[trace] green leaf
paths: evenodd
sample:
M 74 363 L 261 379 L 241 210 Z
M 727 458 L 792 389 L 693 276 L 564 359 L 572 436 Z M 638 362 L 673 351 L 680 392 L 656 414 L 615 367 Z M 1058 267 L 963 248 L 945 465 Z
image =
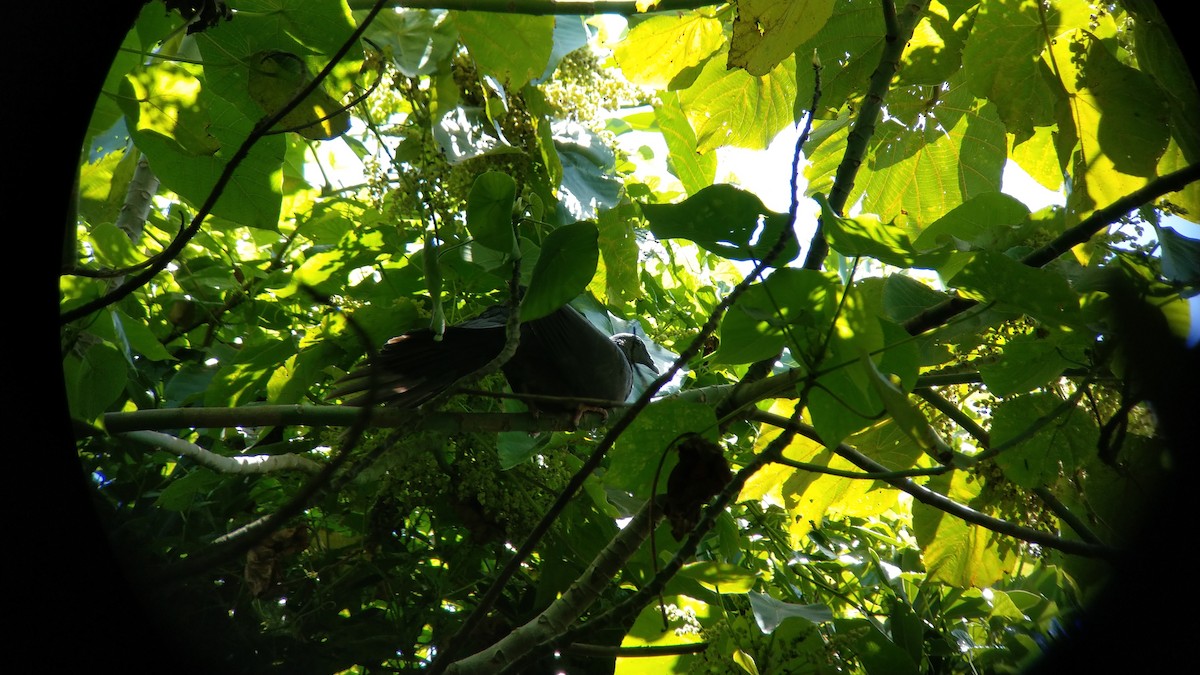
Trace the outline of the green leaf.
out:
M 543 73 L 549 61 L 553 46 L 554 16 L 533 16 L 510 13 L 478 12 L 462 12 L 454 11 L 452 15 L 461 39 L 474 59 L 481 73 L 493 76 L 509 89 L 517 89 Z
M 314 384 L 323 380 L 324 369 L 338 356 L 340 351 L 335 344 L 329 341 L 323 341 L 303 350 L 289 358 L 272 373 L 267 385 L 267 400 L 274 404 L 292 404 L 304 401 L 306 393 L 311 390 Z
M 601 211 L 598 220 L 599 246 L 603 262 L 604 289 L 607 301 L 616 307 L 625 302 L 630 302 L 640 295 L 640 288 L 638 274 L 640 266 L 638 242 L 634 223 L 639 210 L 632 202 L 624 201 L 615 208 Z
M 1019 335 L 1007 341 L 1004 345 L 998 361 L 981 364 L 979 368 L 983 380 L 992 394 L 1003 397 L 1026 392 L 1054 381 L 1070 364 L 1083 362 L 1085 356 L 1082 348 L 1073 348 L 1066 343 L 1070 336 L 1060 331 L 1049 331 L 1047 335 L 1031 334 Z
M 758 574 L 729 563 L 706 561 L 687 564 L 679 570 L 679 576 L 695 580 L 705 587 L 716 592 L 734 594 L 746 593 L 753 588 L 758 579 Z
M 896 322 L 901 323 L 946 300 L 947 295 L 912 277 L 897 273 L 886 276 L 883 292 L 883 307 L 887 317 Z
M 787 59 L 765 75 L 753 76 L 741 70 L 727 70 L 722 60 L 714 58 L 707 62 L 692 85 L 680 92 L 680 103 L 697 137 L 699 152 L 704 153 L 722 146 L 732 146 L 763 150 L 784 127 L 794 122 L 792 108 L 796 90 L 794 59 Z M 787 179 L 781 175 L 781 182 Z
M 1073 181 L 1067 205 L 1079 219 L 1148 183 L 1157 173 L 1157 165 L 1169 142 L 1169 109 L 1165 95 L 1151 79 L 1139 71 L 1118 61 L 1108 50 L 1109 46 L 1090 31 L 1076 30 L 1058 38 L 1051 49 L 1062 70 L 1062 80 L 1068 95 L 1069 108 L 1059 121 L 1061 154 L 1070 153 Z
M 904 214 L 918 230 L 929 225 L 969 198 L 980 194 L 1000 191 L 1007 146 L 1006 131 L 994 107 L 974 97 L 963 84 L 960 76 L 949 80 L 936 105 L 926 116 L 922 124 L 905 128 L 895 121 L 884 121 L 879 124 L 868 161 L 848 201 L 852 204 L 865 194 L 861 208 L 864 212 L 877 214 L 884 222 Z
M 130 349 L 153 361 L 173 360 L 173 356 L 167 350 L 143 320 L 137 320 L 116 309 L 113 313 L 114 324 L 118 325 Z
M 972 92 L 992 102 L 1008 130 L 1016 135 L 1019 142 L 1029 137 L 1035 127 L 1049 126 L 1054 120 L 1054 108 L 1061 95 L 1056 88 L 1047 66 L 1039 57 L 1045 48 L 1048 32 L 1052 39 L 1058 36 L 1064 20 L 1061 7 L 1072 3 L 1057 3 L 1040 12 L 1036 6 L 1016 0 L 1002 0 L 981 5 L 963 51 L 963 71 Z M 1043 27 L 1042 15 L 1048 24 Z
M 1029 267 L 1001 253 L 982 251 L 974 256 L 948 283 L 969 295 L 1021 311 L 1050 326 L 1072 326 L 1079 320 L 1079 298 L 1063 276 L 1048 270 Z
M 722 25 L 719 20 L 701 13 L 679 13 L 652 16 L 632 27 L 627 35 L 615 48 L 614 55 L 626 79 L 635 84 L 661 89 L 665 88 L 683 71 L 699 64 L 720 48 L 724 41 Z
M 615 155 L 596 134 L 578 125 L 573 124 L 555 128 L 554 143 L 562 168 L 562 179 L 559 189 L 559 209 L 572 219 L 582 220 L 595 218 L 599 211 L 615 207 L 620 201 L 623 183 L 612 174 L 615 164 Z
M 860 361 L 868 377 L 868 381 L 898 428 L 904 432 L 916 445 L 931 456 L 943 462 L 948 462 L 953 456 L 953 450 L 932 427 L 924 414 L 893 381 L 887 378 L 877 369 L 872 361 L 864 356 Z
M 251 98 L 269 115 L 274 115 L 286 106 L 311 82 L 312 78 L 303 60 L 294 53 L 277 50 L 265 50 L 247 57 L 247 63 L 250 70 L 247 87 Z M 350 116 L 348 111 L 323 89 L 319 86 L 289 110 L 275 127 L 280 130 L 293 131 L 310 140 L 327 140 L 340 136 L 350 129 Z
M 831 277 L 815 271 L 785 268 L 776 271 L 764 282 L 752 285 L 723 318 L 720 329 L 720 345 L 711 358 L 715 364 L 751 363 L 778 354 L 786 344 L 800 354 L 808 354 L 818 346 L 831 320 L 837 300 L 837 286 Z
M 717 155 L 711 152 L 702 154 L 697 151 L 696 136 L 679 104 L 678 94 L 672 92 L 663 92 L 659 97 L 659 104 L 654 107 L 654 115 L 668 149 L 668 167 L 679 178 L 688 194 L 695 195 L 706 187 L 712 185 L 717 169 Z
M 515 181 L 505 173 L 494 171 L 488 171 L 479 175 L 472 185 L 466 204 L 466 225 L 475 241 L 506 256 L 516 253 L 513 223 L 513 211 L 516 187 Z
M 834 622 L 835 629 L 839 634 L 854 635 L 853 652 L 868 675 L 916 675 L 921 672 L 905 650 L 890 640 L 875 625 L 864 619 L 839 619 Z
M 1131 176 L 1155 177 L 1158 160 L 1166 149 L 1169 137 L 1169 112 L 1166 96 L 1153 80 L 1142 72 L 1120 62 L 1096 35 L 1081 29 L 1062 37 L 1054 49 L 1057 58 L 1068 58 L 1069 63 L 1064 65 L 1064 82 L 1077 117 L 1077 131 L 1085 160 L 1095 161 L 1103 156 L 1107 169 Z M 1102 205 L 1116 198 L 1117 194 L 1106 194 Z
M 813 623 L 821 623 L 834 620 L 832 611 L 828 606 L 821 604 L 813 604 L 803 605 L 784 602 L 762 593 L 750 591 L 747 595 L 757 624 L 764 633 L 770 634 L 784 621 L 791 618 L 800 618 Z
M 1001 556 L 1001 535 L 980 526 L 968 524 L 960 519 L 946 516 L 940 509 L 916 503 L 913 506 L 913 527 L 930 580 L 936 580 L 957 588 L 988 588 L 998 581 L 1014 566 L 1015 558 L 1011 555 Z M 963 471 L 954 471 L 932 478 L 926 486 L 961 503 L 968 503 L 979 494 L 980 485 Z
M 165 487 L 154 502 L 155 506 L 171 511 L 180 512 L 187 512 L 198 506 L 197 502 L 203 502 L 205 497 L 218 487 L 221 481 L 220 476 L 213 471 L 203 467 L 197 467 L 172 481 Z
M 665 487 L 668 475 L 675 462 L 675 453 L 669 450 L 670 444 L 687 432 L 705 433 L 714 428 L 716 420 L 711 406 L 668 398 L 651 404 L 635 420 L 608 454 L 610 461 L 609 468 L 604 477 L 605 487 L 630 492 L 639 496 L 648 496 L 655 479 L 655 472 L 664 453 L 669 453 L 657 478 L 660 490 Z
M 1051 191 L 1060 192 L 1063 187 L 1064 170 L 1055 146 L 1055 132 L 1053 127 L 1037 127 L 1028 139 L 1022 141 L 1014 140 L 1013 145 L 1009 152 L 1010 161 L 1014 162 L 1040 185 Z
M 123 80 L 121 103 L 134 143 L 146 154 L 162 184 L 197 206 L 206 201 L 228 164 L 228 160 L 248 136 L 255 122 L 241 114 L 230 104 L 200 88 L 199 82 L 182 76 L 173 79 L 174 86 L 168 89 L 158 80 L 154 81 L 155 90 L 147 88 L 148 81 Z M 222 191 L 212 210 L 213 214 L 254 227 L 272 229 L 277 228 L 282 196 L 281 167 L 286 144 L 282 135 L 262 137 L 252 146 Z
M 425 10 L 402 9 L 398 11 L 380 12 L 367 30 L 366 38 L 388 50 L 392 61 L 400 72 L 407 77 L 416 77 L 434 73 L 451 57 L 458 38 L 453 22 L 444 20 L 443 16 Z
M 935 0 L 929 3 L 923 16 L 915 28 L 902 57 L 902 62 L 897 76 L 901 83 L 931 86 L 939 86 L 962 67 L 963 40 L 970 32 L 971 24 L 959 22 L 946 5 Z
M 660 239 L 685 238 L 718 255 L 737 260 L 761 260 L 782 235 L 787 238 L 780 255 L 772 262 L 775 267 L 783 266 L 798 256 L 799 246 L 791 230 L 789 216 L 768 210 L 756 195 L 727 184 L 717 184 L 705 188 L 679 204 L 642 204 L 642 211 L 649 223 L 652 232 Z
M 342 48 L 346 38 L 354 29 L 349 16 L 337 3 L 318 2 L 281 4 L 273 0 L 249 0 L 238 5 L 237 21 L 221 22 L 219 30 L 208 30 L 194 36 L 204 63 L 205 90 L 227 102 L 247 118 L 256 122 L 263 116 L 263 108 L 253 99 L 250 81 L 259 65 L 256 58 L 264 54 L 281 53 L 302 57 L 295 72 L 316 73 L 326 65 L 330 56 Z M 323 95 L 335 100 L 350 92 L 349 84 L 338 79 L 336 72 L 322 82 Z M 341 65 L 352 69 L 363 57 L 361 44 L 354 44 Z M 322 116 L 336 108 L 325 101 Z
M 834 0 L 799 0 L 783 3 L 772 0 L 743 0 L 737 4 L 737 14 L 732 27 L 732 37 L 729 51 L 728 68 L 742 68 L 755 77 L 765 75 L 794 52 L 798 46 L 818 33 L 833 14 Z
M 557 228 L 549 234 L 543 244 L 527 291 L 522 302 L 521 321 L 528 321 L 548 315 L 583 292 L 595 274 L 599 255 L 597 226 L 591 222 L 582 221 Z
M 99 223 L 88 232 L 94 246 L 94 250 L 98 261 L 111 268 L 120 268 L 130 266 L 140 262 L 139 255 L 129 237 L 124 231 L 110 223 Z
M 884 224 L 877 215 L 865 214 L 850 218 L 838 216 L 832 209 L 824 195 L 816 195 L 816 199 L 822 208 L 822 224 L 831 248 L 848 257 L 866 256 L 897 267 L 937 268 L 948 259 L 949 245 L 941 244 L 939 249 L 923 251 L 917 249 L 912 240 L 912 227 L 902 218 Z
M 1200 286 L 1200 240 L 1183 236 L 1174 229 L 1155 225 L 1155 230 L 1162 248 L 1162 273 L 1165 278 L 1177 286 Z
M 1003 401 L 994 411 L 991 432 L 992 447 L 1004 445 L 1020 438 L 1020 442 L 998 454 L 995 459 L 1007 479 L 1027 489 L 1054 484 L 1058 480 L 1062 466 L 1076 466 L 1096 452 L 1099 432 L 1090 414 L 1076 407 L 1052 419 L 1062 400 L 1049 394 L 1035 393 Z M 1030 435 L 1029 430 L 1043 420 L 1050 420 Z
M 918 235 L 913 244 L 918 250 L 930 250 L 941 246 L 950 245 L 960 250 L 988 249 L 1002 251 L 1018 243 L 1012 235 L 1022 231 L 1021 226 L 1029 220 L 1030 213 L 1027 207 L 1014 197 L 998 192 L 987 192 L 968 199 L 934 222 Z
M 128 363 L 120 351 L 106 344 L 93 344 L 79 359 L 70 358 L 64 361 L 64 370 L 67 377 L 67 400 L 73 417 L 90 423 L 96 420 L 119 397 L 126 387 Z
M 817 118 L 828 118 L 843 108 L 848 101 L 856 101 L 863 96 L 863 87 L 878 64 L 883 49 L 886 27 L 879 7 L 852 0 L 837 0 L 831 16 L 816 36 L 797 47 L 795 51 L 801 56 L 801 66 L 796 69 L 797 89 L 794 104 L 794 117 L 799 120 L 812 102 L 815 80 L 813 69 L 807 65 L 814 51 L 825 65 L 820 74 L 822 84 Z
M 248 403 L 265 398 L 267 385 L 273 373 L 296 353 L 296 347 L 292 340 L 270 340 L 246 347 L 236 353 L 236 357 L 221 365 L 205 394 L 205 404 L 211 406 L 230 406 Z

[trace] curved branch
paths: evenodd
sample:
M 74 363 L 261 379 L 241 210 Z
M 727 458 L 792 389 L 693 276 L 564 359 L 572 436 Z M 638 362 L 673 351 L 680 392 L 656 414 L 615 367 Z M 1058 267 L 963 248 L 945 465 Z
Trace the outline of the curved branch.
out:
M 599 0 L 592 2 L 563 2 L 559 0 L 392 0 L 387 3 L 392 8 L 419 9 L 436 9 L 533 15 L 584 15 L 611 14 L 627 16 L 641 14 L 634 0 Z M 647 13 L 689 10 L 723 3 L 716 0 L 662 0 Z M 348 0 L 347 4 L 353 10 L 365 9 L 372 5 L 371 0 Z
M 518 661 L 540 644 L 563 632 L 596 601 L 609 583 L 652 532 L 664 515 L 661 505 L 651 509 L 654 500 L 648 500 L 632 519 L 608 544 L 596 557 L 591 564 L 561 596 L 536 617 L 513 631 L 506 637 L 484 650 L 450 665 L 445 672 L 455 675 L 489 675 Z
M 306 458 L 292 453 L 273 455 L 236 456 L 232 457 L 216 454 L 200 446 L 171 435 L 150 431 L 132 431 L 120 435 L 163 449 L 177 455 L 190 458 L 201 465 L 219 472 L 233 474 L 252 474 L 291 470 L 297 470 L 314 474 L 321 472 L 322 465 Z
M 865 156 L 892 79 L 899 68 L 903 52 L 924 9 L 924 2 L 911 2 L 906 6 L 903 14 L 897 14 L 893 0 L 883 0 L 883 9 L 886 28 L 884 48 L 871 78 L 856 120 L 847 138 L 846 150 L 836 171 L 829 197 L 829 204 L 836 213 L 842 214 L 853 188 L 856 176 Z M 820 269 L 830 250 L 823 231 L 823 222 L 819 219 L 804 264 L 805 269 Z
M 1077 245 L 1087 241 L 1102 229 L 1112 224 L 1129 212 L 1171 192 L 1175 192 L 1200 179 L 1200 163 L 1194 163 L 1182 169 L 1162 176 L 1133 192 L 1096 211 L 1049 243 L 1022 258 L 1022 263 L 1032 267 L 1042 267 Z M 905 322 L 904 327 L 910 334 L 917 335 L 943 324 L 950 318 L 979 304 L 976 300 L 955 296 L 927 309 Z
M 1111 560 L 1119 553 L 1115 549 L 1093 543 L 1069 540 L 1052 534 L 1019 525 L 983 514 L 938 493 L 900 477 L 885 477 L 881 480 L 911 495 L 920 502 L 959 518 L 968 523 L 980 526 L 992 531 L 1069 554 Z M 786 429 L 791 429 L 802 436 L 823 443 L 814 428 L 801 422 L 762 411 L 753 411 L 753 419 Z M 837 455 L 869 472 L 876 473 L 890 472 L 888 468 L 847 445 L 840 444 L 832 449 Z

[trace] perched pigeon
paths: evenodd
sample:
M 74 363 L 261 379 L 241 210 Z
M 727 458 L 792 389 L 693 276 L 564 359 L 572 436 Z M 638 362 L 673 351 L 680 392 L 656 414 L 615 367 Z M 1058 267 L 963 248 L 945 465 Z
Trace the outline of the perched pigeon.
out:
M 568 304 L 548 315 L 522 324 L 517 351 L 501 368 L 513 392 L 532 396 L 527 402 L 534 411 L 576 413 L 576 421 L 587 410 L 605 411 L 614 402 L 624 402 L 631 391 L 637 364 L 658 373 L 643 341 L 635 335 L 626 332 L 609 337 Z M 509 306 L 503 304 L 492 306 L 474 318 L 446 327 L 441 341 L 435 341 L 431 329 L 418 329 L 390 339 L 370 363 L 341 379 L 330 397 L 351 395 L 346 404 L 362 403 L 372 369 L 376 375 L 376 401 L 404 407 L 416 407 L 441 393 L 461 379 L 481 369 L 501 352 L 504 347 Z M 557 397 L 554 401 L 535 397 Z

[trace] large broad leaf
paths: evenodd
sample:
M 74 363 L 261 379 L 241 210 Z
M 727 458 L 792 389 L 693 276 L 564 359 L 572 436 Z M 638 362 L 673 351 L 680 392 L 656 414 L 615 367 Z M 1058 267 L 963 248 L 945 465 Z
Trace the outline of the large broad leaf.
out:
M 543 243 L 527 292 L 522 303 L 521 317 L 524 322 L 548 315 L 584 291 L 595 273 L 599 256 L 597 227 L 592 222 L 581 221 L 555 229 L 548 235 Z
M 1087 361 L 1083 350 L 1087 345 L 1075 344 L 1079 339 L 1071 340 L 1080 333 L 1054 330 L 1044 334 L 1033 334 L 1019 335 L 1007 341 L 998 360 L 994 362 L 981 364 L 979 368 L 983 380 L 992 394 L 1000 398 L 1029 391 L 1052 382 L 1067 368 L 1073 364 Z
M 879 629 L 877 624 L 864 619 L 839 619 L 834 622 L 836 633 L 853 637 L 853 650 L 867 675 L 917 675 L 921 670 L 908 652 L 899 646 Z
M 809 409 L 813 423 L 826 445 L 837 443 L 846 437 L 875 423 L 882 412 L 889 412 L 884 397 L 877 391 L 874 372 L 858 365 L 867 354 L 881 371 L 895 377 L 899 391 L 891 394 L 910 391 L 915 384 L 919 366 L 918 348 L 900 326 L 883 318 L 886 312 L 884 298 L 886 283 L 879 279 L 866 279 L 851 286 L 840 309 L 835 330 L 828 330 L 828 354 L 821 369 L 827 371 L 818 381 L 819 386 L 811 392 Z M 898 425 L 907 413 L 901 403 L 894 412 Z M 906 430 L 915 430 L 918 424 L 910 419 Z
M 603 261 L 604 289 L 603 295 L 614 305 L 633 300 L 640 294 L 639 273 L 640 269 L 639 250 L 634 224 L 639 209 L 633 203 L 625 201 L 612 209 L 601 211 L 597 222 L 599 233 L 599 245 Z
M 604 477 L 606 487 L 642 497 L 648 496 L 656 478 L 655 473 L 662 460 L 662 471 L 657 477 L 660 492 L 665 490 L 667 478 L 676 461 L 677 454 L 670 450 L 671 443 L 677 441 L 681 435 L 690 432 L 701 433 L 713 429 L 716 422 L 712 406 L 698 403 L 668 399 L 652 404 L 636 419 L 609 453 L 610 465 Z
M 308 73 L 320 72 L 328 63 L 328 58 L 339 50 L 354 30 L 348 15 L 337 3 L 318 2 L 298 3 L 280 3 L 275 0 L 251 0 L 239 4 L 237 18 L 196 36 L 196 42 L 204 61 L 205 87 L 238 109 L 246 116 L 256 120 L 262 116 L 263 109 L 251 98 L 249 77 L 259 66 L 256 55 L 284 53 L 303 57 L 303 67 Z M 335 100 L 350 92 L 350 82 L 332 76 L 321 83 Z M 355 62 L 360 62 L 363 56 L 361 45 L 354 44 L 340 65 L 344 70 L 334 72 L 353 72 Z
M 710 152 L 702 154 L 697 151 L 697 138 L 679 104 L 677 95 L 672 92 L 662 92 L 659 97 L 659 104 L 654 107 L 655 118 L 662 134 L 668 150 L 668 167 L 680 180 L 688 194 L 695 195 L 704 188 L 713 184 L 717 168 L 717 153 Z
M 457 164 L 479 157 L 508 154 L 516 154 L 522 152 L 509 144 L 497 126 L 488 117 L 486 111 L 481 107 L 455 107 L 442 116 L 433 127 L 432 131 L 434 138 L 450 163 Z
M 727 70 L 722 60 L 714 58 L 708 61 L 690 87 L 680 92 L 680 102 L 697 136 L 699 153 L 727 145 L 755 149 L 764 149 L 785 126 L 793 122 L 793 104 L 796 88 L 794 59 L 787 59 L 763 76 L 753 76 L 741 70 Z M 780 181 L 787 181 L 787 176 L 780 176 Z
M 1015 134 L 1019 143 L 1032 135 L 1034 127 L 1053 124 L 1056 105 L 1060 95 L 1047 64 L 1038 58 L 1045 48 L 1048 30 L 1050 39 L 1058 37 L 1062 24 L 1076 25 L 1078 11 L 1087 7 L 1081 2 L 1054 3 L 1041 12 L 1035 5 L 1017 0 L 1002 0 L 981 5 L 963 52 L 963 69 L 971 92 L 994 103 L 999 115 L 1010 132 Z M 1070 16 L 1063 16 L 1063 7 L 1069 7 Z
M 722 25 L 716 18 L 702 13 L 679 13 L 653 16 L 635 25 L 617 46 L 614 55 L 625 77 L 631 82 L 647 87 L 664 88 L 684 70 L 698 65 L 721 46 L 724 40 Z
M 66 383 L 67 400 L 72 416 L 76 419 L 92 422 L 112 404 L 126 387 L 128 362 L 118 350 L 109 345 L 101 343 L 92 346 L 79 359 L 72 356 L 64 360 L 63 366 Z
M 1190 286 L 1194 288 L 1200 284 L 1200 240 L 1183 236 L 1174 229 L 1156 225 L 1155 229 L 1162 249 L 1162 272 L 1164 277 L 1173 283 L 1182 286 Z
M 926 453 L 944 463 L 949 462 L 953 456 L 953 450 L 932 426 L 922 410 L 897 386 L 898 381 L 884 375 L 869 358 L 864 356 L 860 362 L 871 386 L 880 399 L 895 425 L 899 429 Z
M 253 130 L 256 121 L 245 116 L 230 104 L 201 87 L 199 80 L 177 70 L 167 79 L 160 68 L 154 74 L 123 80 L 121 104 L 134 142 L 150 160 L 161 182 L 197 207 L 207 200 L 233 155 Z M 282 197 L 282 182 L 279 170 L 284 157 L 285 141 L 281 134 L 259 138 L 238 165 L 212 209 L 212 213 L 249 226 L 272 229 L 277 227 Z
M 613 208 L 619 203 L 622 182 L 613 175 L 616 160 L 610 148 L 596 134 L 576 123 L 555 123 L 554 128 L 554 145 L 562 165 L 562 179 L 559 189 L 559 208 L 568 219 L 580 220 L 593 219 L 603 209 Z
M 816 271 L 785 268 L 774 272 L 764 282 L 752 285 L 723 318 L 720 330 L 720 346 L 711 357 L 714 363 L 750 363 L 776 355 L 788 344 L 795 351 L 806 354 L 818 348 L 832 318 L 838 295 L 836 281 L 830 276 Z
M 1079 297 L 1062 276 L 1051 271 L 1027 266 L 1002 253 L 981 251 L 947 282 L 977 299 L 993 301 L 1021 311 L 1044 323 L 1054 326 L 1073 325 L 1079 320 Z
M 986 588 L 1000 580 L 1015 565 L 1015 555 L 1001 555 L 1001 535 L 977 525 L 971 525 L 960 519 L 949 516 L 939 509 L 920 503 L 913 503 L 913 531 L 922 550 L 922 559 L 928 572 L 928 578 L 959 588 Z M 979 494 L 981 483 L 960 470 L 932 478 L 928 487 L 960 503 L 968 503 Z
M 274 129 L 295 132 L 311 140 L 329 140 L 349 131 L 350 119 L 349 112 L 321 87 L 317 87 L 302 100 L 293 105 L 293 99 L 313 81 L 303 60 L 293 53 L 279 50 L 265 50 L 249 57 L 246 62 L 250 70 L 247 87 L 251 96 L 268 115 L 273 115 L 292 105 Z
M 750 570 L 727 563 L 708 561 L 703 561 L 686 565 L 680 569 L 678 576 L 693 579 L 711 591 L 727 594 L 736 594 L 745 593 L 751 590 L 757 581 L 758 575 Z
M 466 225 L 476 242 L 502 254 L 511 255 L 515 252 L 515 235 L 513 227 L 513 208 L 515 201 L 515 182 L 509 175 L 496 171 L 487 171 L 476 178 L 467 198 L 466 213 Z
M 1018 243 L 1013 236 L 1023 231 L 1021 226 L 1029 220 L 1029 209 L 1014 197 L 998 192 L 987 192 L 968 199 L 923 230 L 913 243 L 919 249 L 927 250 L 942 244 L 949 244 L 961 250 L 983 249 L 1004 250 Z
M 447 15 L 421 10 L 403 9 L 399 11 L 379 13 L 366 32 L 366 38 L 388 50 L 393 63 L 406 77 L 416 77 L 433 73 L 451 56 L 458 40 L 453 21 L 446 20 Z
M 780 254 L 772 262 L 774 266 L 782 266 L 794 259 L 799 251 L 799 245 L 790 229 L 790 221 L 787 215 L 774 212 L 766 208 L 756 195 L 726 184 L 708 186 L 679 204 L 644 204 L 641 209 L 650 224 L 651 230 L 659 239 L 686 238 L 714 253 L 736 260 L 761 260 L 782 235 L 787 239 Z
M 1008 446 L 996 456 L 995 461 L 1004 472 L 1005 478 L 1026 489 L 1052 485 L 1059 479 L 1062 467 L 1079 465 L 1095 454 L 1097 446 L 1099 431 L 1091 415 L 1078 408 L 1061 411 L 1062 399 L 1048 394 L 1036 393 L 1007 400 L 999 404 L 994 413 L 991 439 L 993 447 Z
M 274 372 L 296 354 L 296 344 L 291 340 L 264 341 L 246 347 L 220 366 L 205 394 L 205 404 L 212 406 L 232 406 L 257 400 L 265 396 L 267 384 Z
M 842 108 L 846 102 L 861 99 L 866 84 L 877 65 L 884 45 L 885 27 L 883 15 L 878 6 L 853 0 L 837 0 L 832 14 L 819 32 L 796 49 L 801 66 L 796 69 L 797 87 L 794 109 L 795 118 L 799 119 L 811 104 L 817 76 L 807 64 L 814 52 L 825 66 L 820 73 L 820 96 L 817 118 L 828 118 Z
M 462 40 L 469 50 L 482 74 L 493 76 L 510 89 L 517 89 L 545 71 L 552 52 L 555 21 L 554 16 L 533 16 L 505 13 L 481 12 L 453 12 L 453 17 Z
M 906 129 L 896 121 L 882 122 L 878 127 L 876 143 L 847 204 L 855 203 L 865 192 L 862 211 L 878 214 L 885 221 L 904 214 L 920 229 L 935 221 L 965 200 L 977 195 L 1000 190 L 1007 146 L 1006 134 L 994 108 L 973 96 L 961 82 L 956 79 L 949 82 L 937 105 L 921 124 Z
M 1067 88 L 1070 116 L 1060 120 L 1060 129 L 1072 129 L 1075 137 L 1074 147 L 1070 149 L 1073 169 L 1073 185 L 1068 197 L 1068 206 L 1076 217 L 1081 218 L 1143 186 L 1157 175 L 1157 165 L 1168 145 L 1170 130 L 1168 125 L 1170 113 L 1165 95 L 1153 80 L 1139 71 L 1118 61 L 1104 41 L 1088 31 L 1076 30 L 1058 39 L 1052 50 L 1062 70 L 1063 85 Z
M 737 15 L 733 25 L 732 38 L 729 50 L 728 63 L 729 68 L 744 68 L 750 75 L 761 76 L 766 74 L 795 51 L 797 46 L 814 36 L 826 24 L 833 12 L 834 0 L 794 0 L 790 2 L 779 2 L 775 0 L 741 0 L 737 5 Z
M 590 31 L 582 16 L 577 16 L 564 15 L 555 17 L 553 37 L 553 48 L 547 65 L 541 76 L 532 81 L 533 85 L 541 84 L 551 77 L 565 56 L 587 45 L 590 35 Z
M 833 612 L 827 605 L 813 604 L 803 605 L 784 602 L 762 593 L 749 592 L 748 597 L 757 624 L 764 633 L 771 633 L 785 620 L 791 618 L 801 618 L 813 623 L 821 623 L 833 620 Z
M 816 199 L 822 208 L 822 224 L 831 248 L 847 257 L 867 256 L 889 265 L 905 268 L 924 268 L 935 269 L 945 262 L 950 252 L 950 245 L 940 242 L 938 248 L 922 251 L 914 245 L 911 225 L 900 217 L 886 224 L 873 214 L 864 214 L 851 218 L 844 218 L 835 213 L 823 195 L 817 195 Z

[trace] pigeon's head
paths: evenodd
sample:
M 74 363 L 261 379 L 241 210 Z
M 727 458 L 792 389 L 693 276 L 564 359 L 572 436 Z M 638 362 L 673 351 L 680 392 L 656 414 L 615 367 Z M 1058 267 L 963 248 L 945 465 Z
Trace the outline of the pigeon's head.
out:
M 659 372 L 642 339 L 632 333 L 619 333 L 611 337 L 612 342 L 618 346 L 632 367 L 638 364 L 646 366 L 655 374 Z

